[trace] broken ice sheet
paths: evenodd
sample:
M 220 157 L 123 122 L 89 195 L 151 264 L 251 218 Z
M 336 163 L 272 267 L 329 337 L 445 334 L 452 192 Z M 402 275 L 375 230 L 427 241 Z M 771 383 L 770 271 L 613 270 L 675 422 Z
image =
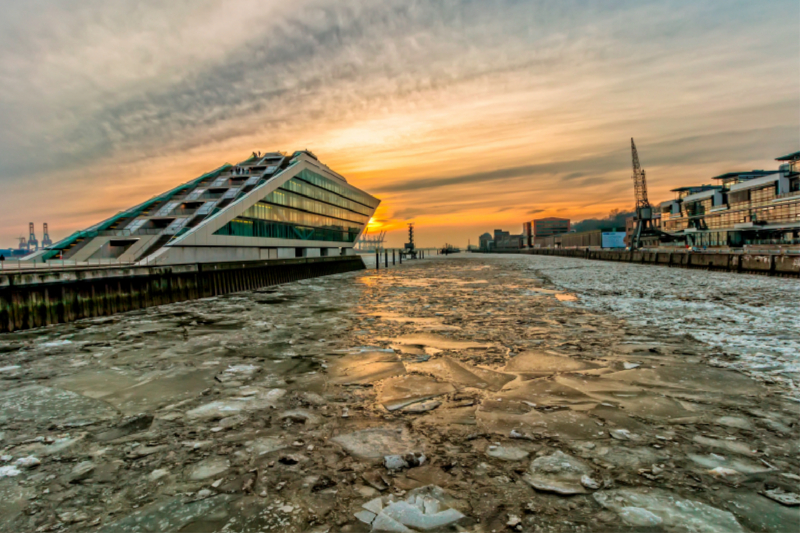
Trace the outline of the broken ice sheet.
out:
M 208 403 L 186 412 L 186 418 L 190 420 L 220 419 L 241 413 L 261 410 L 276 407 L 279 401 L 286 393 L 285 389 L 275 388 L 276 389 L 264 390 L 255 395 L 224 400 L 219 400 Z
M 217 495 L 209 498 L 186 503 L 179 497 L 151 504 L 99 529 L 100 533 L 128 533 L 156 531 L 183 531 L 185 526 L 202 517 L 224 507 L 234 497 L 226 495 Z
M 396 353 L 389 351 L 366 351 L 346 355 L 336 358 L 331 358 L 329 365 L 329 374 L 333 383 L 344 385 L 355 384 L 365 384 L 405 374 L 406 370 Z
M 542 407 L 551 406 L 564 406 L 579 410 L 587 410 L 596 406 L 599 401 L 588 396 L 575 387 L 565 385 L 549 379 L 538 379 L 522 382 L 519 386 L 502 391 L 496 397 L 501 398 L 505 401 L 511 401 L 528 402 Z
M 382 460 L 385 455 L 404 455 L 418 450 L 419 446 L 417 441 L 405 428 L 383 427 L 376 427 L 339 435 L 329 440 L 341 446 L 346 452 L 355 457 L 368 460 Z
M 592 477 L 594 472 L 588 465 L 579 459 L 568 455 L 560 451 L 556 451 L 552 455 L 539 457 L 531 462 L 528 473 L 524 474 L 523 479 L 537 490 L 545 492 L 551 492 L 562 495 L 582 494 L 588 492 L 580 480 L 585 476 Z
M 509 382 L 515 379 L 515 375 L 498 372 L 488 369 L 478 367 L 457 361 L 450 357 L 446 356 L 416 364 L 409 364 L 410 370 L 433 375 L 441 380 L 450 382 L 461 387 L 470 387 L 495 391 L 499 391 Z
M 437 381 L 427 376 L 417 375 L 407 375 L 384 380 L 379 400 L 387 410 L 394 411 L 417 402 L 427 400 L 450 393 L 455 392 L 455 388 L 450 383 Z
M 545 376 L 557 373 L 572 372 L 600 368 L 599 364 L 583 361 L 572 357 L 539 352 L 528 351 L 518 354 L 510 359 L 503 369 L 503 372 L 523 374 L 533 376 Z
M 442 350 L 451 350 L 455 351 L 482 348 L 490 348 L 491 344 L 469 341 L 457 340 L 448 336 L 433 334 L 412 334 L 390 339 L 394 343 L 409 345 L 417 345 L 435 348 Z
M 406 498 L 402 500 L 397 499 L 393 496 L 377 498 L 366 503 L 362 506 L 365 510 L 356 513 L 356 517 L 367 524 L 371 524 L 373 532 L 384 531 L 401 532 L 437 530 L 455 524 L 465 518 L 464 514 L 453 507 L 457 502 L 438 486 L 428 485 L 409 492 Z
M 660 489 L 650 489 L 646 491 L 633 489 L 619 489 L 594 493 L 594 498 L 600 505 L 617 513 L 625 524 L 633 526 L 659 526 L 670 532 L 691 531 L 695 533 L 741 533 L 745 531 L 730 512 L 715 508 L 701 502 L 683 498 L 676 494 Z
M 116 410 L 104 402 L 86 397 L 73 392 L 37 385 L 30 385 L 0 392 L 0 411 L 6 418 L 15 419 L 32 419 L 40 423 L 55 420 L 62 422 L 72 420 L 96 421 L 111 418 L 117 415 Z

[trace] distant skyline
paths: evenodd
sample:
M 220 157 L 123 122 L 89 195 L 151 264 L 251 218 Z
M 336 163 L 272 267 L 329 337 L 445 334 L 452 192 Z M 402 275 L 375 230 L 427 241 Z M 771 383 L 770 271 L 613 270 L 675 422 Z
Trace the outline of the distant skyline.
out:
M 223 164 L 243 160 L 253 151 L 309 149 L 351 183 L 383 199 L 372 227 L 387 229 L 392 247 L 405 241 L 405 222 L 415 221 L 420 245 L 463 244 L 496 227 L 519 233 L 524 221 L 549 215 L 581 220 L 604 217 L 612 210 L 633 208 L 629 138 L 635 137 L 653 203 L 668 199 L 674 187 L 712 182 L 710 178 L 728 171 L 778 168 L 774 158 L 800 149 L 800 4 L 795 0 L 764 3 L 732 0 L 664 1 L 367 0 L 286 2 L 246 0 L 103 1 L 29 0 L 6 2 L 0 32 L 0 248 L 12 247 L 33 220 L 40 240 L 42 222 L 48 222 L 54 241 Z

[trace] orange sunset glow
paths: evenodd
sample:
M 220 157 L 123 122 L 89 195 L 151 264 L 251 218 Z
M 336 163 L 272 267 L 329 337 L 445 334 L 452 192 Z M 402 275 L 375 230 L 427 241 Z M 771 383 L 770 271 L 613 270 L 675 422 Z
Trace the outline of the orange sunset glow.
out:
M 223 164 L 244 160 L 253 151 L 311 149 L 325 164 L 383 201 L 369 225 L 369 232 L 387 231 L 387 245 L 403 246 L 407 222 L 416 222 L 418 243 L 423 246 L 475 243 L 479 234 L 498 227 L 518 233 L 524 221 L 549 215 L 579 220 L 606 216 L 613 209 L 632 209 L 630 138 L 635 136 L 654 202 L 668 199 L 676 186 L 703 183 L 727 171 L 774 167 L 774 157 L 796 150 L 800 140 L 800 80 L 797 1 L 773 1 L 771 10 L 751 1 L 667 2 L 382 2 L 300 1 L 292 3 L 212 0 L 148 6 L 127 0 L 88 6 L 53 0 L 40 4 L 17 3 L 7 8 L 0 33 L 0 112 L 4 126 L 0 138 L 0 247 L 11 247 L 30 221 L 49 222 L 54 241 Z M 23 31 L 28 24 L 48 31 Z

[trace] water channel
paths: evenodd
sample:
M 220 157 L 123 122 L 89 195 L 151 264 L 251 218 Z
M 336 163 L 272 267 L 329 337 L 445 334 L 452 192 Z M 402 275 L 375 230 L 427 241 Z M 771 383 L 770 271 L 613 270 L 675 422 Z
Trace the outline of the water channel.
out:
M 0 531 L 356 532 L 361 531 L 789 531 L 800 522 L 800 434 L 797 399 L 799 282 L 793 280 L 549 257 L 460 255 L 407 262 L 390 269 L 360 271 L 0 337 L 0 446 Z

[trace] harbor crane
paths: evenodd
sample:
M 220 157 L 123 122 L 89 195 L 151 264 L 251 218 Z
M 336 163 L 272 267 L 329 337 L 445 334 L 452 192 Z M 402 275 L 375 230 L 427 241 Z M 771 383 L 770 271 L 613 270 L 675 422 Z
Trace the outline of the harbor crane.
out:
M 35 230 L 34 223 L 30 221 L 29 226 L 29 235 L 27 243 L 28 251 L 37 251 L 39 248 L 39 244 L 35 234 Z
M 636 205 L 634 222 L 635 226 L 634 233 L 630 245 L 632 250 L 640 249 L 642 233 L 652 229 L 652 217 L 653 219 L 652 207 L 648 200 L 645 170 L 641 168 L 637 149 L 633 138 L 631 138 L 631 144 L 633 173 L 632 178 L 634 182 Z
M 43 230 L 42 247 L 44 248 L 52 245 L 53 243 L 49 235 L 48 227 L 48 223 L 44 222 L 46 223 L 43 223 Z

